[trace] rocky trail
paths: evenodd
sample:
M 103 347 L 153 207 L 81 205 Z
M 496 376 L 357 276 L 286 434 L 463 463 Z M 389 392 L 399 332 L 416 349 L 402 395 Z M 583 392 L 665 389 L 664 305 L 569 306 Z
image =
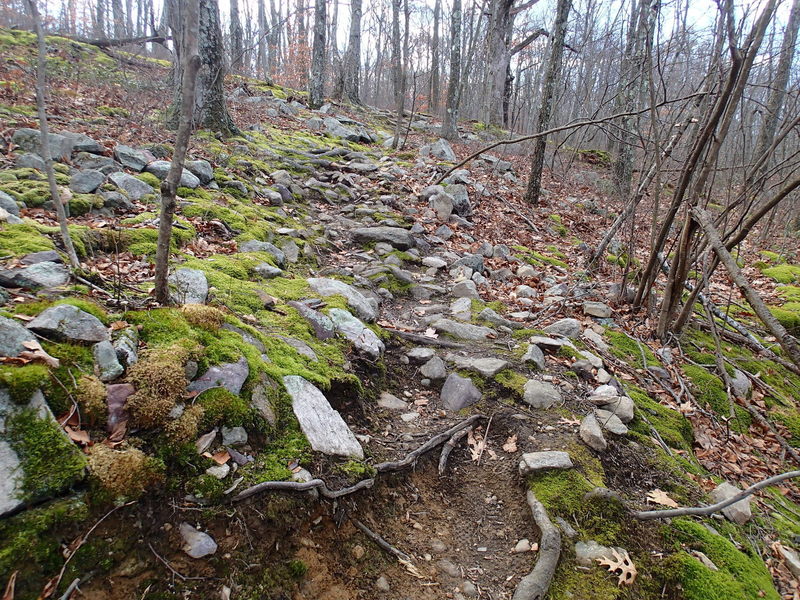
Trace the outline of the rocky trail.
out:
M 37 149 L 38 132 L 29 112 L 30 90 L 17 90 L 1 107 L 10 120 L 0 176 L 0 301 L 0 466 L 0 581 L 17 580 L 9 598 L 321 598 L 647 599 L 797 598 L 800 560 L 792 547 L 800 533 L 797 487 L 783 482 L 704 519 L 637 520 L 636 511 L 717 503 L 764 477 L 788 470 L 800 378 L 778 363 L 726 342 L 737 400 L 735 418 L 727 418 L 728 398 L 710 371 L 713 340 L 698 329 L 675 350 L 647 340 L 645 321 L 631 315 L 614 277 L 588 277 L 580 265 L 607 214 L 603 167 L 586 167 L 573 179 L 550 176 L 547 205 L 535 211 L 521 204 L 523 154 L 483 155 L 435 186 L 432 182 L 482 142 L 471 130 L 455 147 L 433 135 L 437 124 L 418 114 L 402 149 L 390 150 L 391 117 L 377 110 L 330 105 L 311 112 L 293 91 L 255 83 L 230 89 L 230 108 L 243 134 L 227 140 L 198 131 L 182 178 L 174 234 L 173 307 L 158 307 L 151 298 L 159 185 L 169 169 L 169 135 L 147 119 L 135 121 L 101 52 L 75 45 L 95 61 L 98 98 L 71 129 L 58 126 L 50 141 L 83 270 L 75 273 L 65 265 Z M 79 114 L 66 79 L 54 90 L 64 113 Z M 746 397 L 776 420 L 772 430 L 762 428 L 744 407 Z M 26 57 L 26 41 L 19 31 L 3 51 Z M 135 75 L 150 82 L 164 67 L 138 66 Z M 75 42 L 52 41 L 56 57 Z

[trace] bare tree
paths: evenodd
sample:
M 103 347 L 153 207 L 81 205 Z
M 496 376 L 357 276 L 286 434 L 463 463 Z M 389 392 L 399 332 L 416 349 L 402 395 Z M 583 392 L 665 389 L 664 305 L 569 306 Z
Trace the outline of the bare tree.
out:
M 431 112 L 435 113 L 438 111 L 441 93 L 440 88 L 440 47 L 439 32 L 441 16 L 441 0 L 436 0 L 434 7 L 434 19 L 431 46 L 431 67 L 430 90 L 430 96 L 429 105 Z
M 233 122 L 226 105 L 223 84 L 225 73 L 225 60 L 220 25 L 218 0 L 200 0 L 199 9 L 199 52 L 201 59 L 201 67 L 198 78 L 195 102 L 195 122 L 203 127 L 228 135 L 236 134 L 239 130 Z
M 458 117 L 461 64 L 461 31 L 462 11 L 461 0 L 453 0 L 453 5 L 451 17 L 451 37 L 449 74 L 445 112 L 441 132 L 443 138 L 453 140 L 458 138 L 457 121 Z
M 326 4 L 325 0 L 315 0 L 315 18 L 313 32 L 313 39 L 311 73 L 309 80 L 309 106 L 313 109 L 319 108 L 322 104 L 324 100 L 324 96 L 326 25 Z
M 230 63 L 232 72 L 239 73 L 242 68 L 242 60 L 244 52 L 243 41 L 243 32 L 240 17 L 239 4 L 238 0 L 230 0 L 230 54 L 231 58 Z

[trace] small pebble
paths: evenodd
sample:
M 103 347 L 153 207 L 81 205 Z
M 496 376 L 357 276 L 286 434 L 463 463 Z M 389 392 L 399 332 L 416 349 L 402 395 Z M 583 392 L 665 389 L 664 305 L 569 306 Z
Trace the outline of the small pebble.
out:
M 360 545 L 355 545 L 351 550 L 351 552 L 353 556 L 356 560 L 360 560 L 364 555 L 365 553 L 365 549 Z
M 390 586 L 386 577 L 381 576 L 376 580 L 375 585 L 376 589 L 382 592 L 386 592 L 390 591 Z
M 527 552 L 531 550 L 531 545 L 529 539 L 522 539 L 517 542 L 514 548 L 513 553 L 522 553 Z
M 478 597 L 478 592 L 477 588 L 471 581 L 465 580 L 461 585 L 461 591 L 465 596 L 473 598 Z

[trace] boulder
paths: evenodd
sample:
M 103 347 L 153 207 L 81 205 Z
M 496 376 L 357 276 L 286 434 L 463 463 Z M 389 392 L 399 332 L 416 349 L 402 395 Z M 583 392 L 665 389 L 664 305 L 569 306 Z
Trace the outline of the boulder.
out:
M 503 370 L 507 368 L 509 364 L 508 361 L 497 358 L 489 357 L 483 357 L 479 358 L 471 357 L 464 357 L 451 353 L 446 356 L 446 360 L 452 363 L 458 368 L 473 371 L 485 378 L 489 378 L 493 377 Z
M 93 193 L 99 187 L 103 184 L 106 178 L 105 174 L 95 169 L 84 169 L 71 176 L 69 187 L 73 192 L 83 194 Z
M 184 162 L 184 168 L 197 177 L 202 185 L 205 185 L 214 180 L 214 174 L 212 166 L 207 160 L 190 160 Z
M 151 162 L 156 160 L 153 154 L 146 150 L 136 149 L 126 145 L 119 144 L 114 147 L 113 152 L 115 159 L 125 167 L 135 171 L 140 172 Z
M 469 194 L 466 186 L 462 184 L 447 185 L 446 191 L 453 199 L 453 212 L 460 217 L 469 217 L 472 213 L 472 206 L 469 198 Z
M 447 371 L 445 363 L 439 356 L 432 356 L 420 369 L 420 375 L 433 381 L 437 381 L 444 380 L 447 376 Z
M 577 319 L 569 318 L 565 318 L 559 320 L 544 328 L 545 333 L 552 335 L 558 335 L 569 338 L 576 338 L 580 335 L 582 328 L 580 323 Z
M 107 329 L 96 317 L 74 306 L 67 304 L 60 304 L 46 309 L 26 325 L 28 329 L 44 337 L 58 341 L 64 341 L 95 343 L 109 340 L 109 335 Z
M 542 451 L 540 452 L 523 453 L 519 466 L 519 473 L 524 476 L 529 474 L 546 470 L 557 469 L 569 469 L 574 466 L 567 452 L 559 451 Z
M 235 363 L 228 363 L 212 366 L 200 377 L 189 384 L 187 390 L 191 392 L 201 392 L 214 387 L 222 387 L 235 395 L 239 394 L 250 372 L 249 366 L 246 358 L 242 357 Z
M 124 191 L 129 199 L 135 202 L 150 194 L 155 194 L 154 190 L 150 185 L 131 175 L 121 172 L 117 172 L 109 175 L 109 181 L 120 190 Z
M 19 206 L 15 200 L 10 196 L 4 192 L 0 191 L 0 208 L 2 208 L 11 214 L 19 217 L 20 210 Z
M 308 282 L 314 292 L 324 297 L 335 295 L 341 295 L 347 300 L 348 304 L 355 312 L 358 317 L 368 322 L 374 321 L 377 316 L 377 311 L 364 295 L 351 285 L 345 283 L 334 279 L 324 278 L 308 278 Z
M 452 292 L 454 297 L 480 300 L 480 296 L 477 290 L 476 284 L 470 280 L 457 282 L 453 287 Z
M 239 243 L 238 248 L 240 252 L 265 252 L 271 254 L 274 258 L 276 263 L 282 267 L 285 263 L 285 254 L 273 244 L 268 242 L 253 240 Z
M 169 283 L 172 290 L 173 301 L 183 304 L 204 304 L 207 300 L 209 288 L 207 279 L 204 273 L 198 269 L 182 268 L 169 275 Z
M 429 155 L 437 159 L 452 162 L 456 162 L 456 156 L 450 144 L 446 139 L 441 138 L 429 146 Z
M 721 510 L 723 515 L 730 520 L 742 526 L 751 519 L 752 515 L 750 506 L 751 496 L 747 497 Z M 710 494 L 713 503 L 718 503 L 730 499 L 742 491 L 735 486 L 727 482 L 723 482 L 716 487 Z
M 522 357 L 523 363 L 533 365 L 540 370 L 544 370 L 546 363 L 545 357 L 541 349 L 536 344 L 529 344 L 525 353 Z
M 524 387 L 523 400 L 532 407 L 539 409 L 545 409 L 549 408 L 562 400 L 561 394 L 557 388 L 550 383 L 533 380 L 529 380 Z
M 339 308 L 333 308 L 328 312 L 337 332 L 350 341 L 359 353 L 373 360 L 377 360 L 384 352 L 385 346 L 375 333 L 347 311 Z
M 455 412 L 479 402 L 482 396 L 480 391 L 470 379 L 461 376 L 455 373 L 451 373 L 447 378 L 441 390 L 440 395 L 443 407 L 447 410 Z
M 611 308 L 607 304 L 600 302 L 587 301 L 583 303 L 583 314 L 599 318 L 610 318 L 612 314 Z
M 171 161 L 157 160 L 147 164 L 143 170 L 154 175 L 163 181 L 167 176 L 171 167 Z M 179 186 L 194 189 L 200 186 L 200 179 L 189 170 L 185 168 L 183 168 L 179 182 Z
M 359 460 L 364 459 L 364 453 L 362 448 L 351 431 L 338 412 L 332 408 L 322 392 L 311 383 L 300 376 L 283 376 L 283 382 L 287 392 L 292 400 L 292 408 L 302 430 L 313 450 L 327 454 L 347 457 Z
M 332 339 L 335 335 L 335 327 L 331 319 L 322 313 L 309 307 L 301 302 L 292 301 L 287 304 L 296 309 L 299 313 L 311 326 L 317 338 L 321 340 Z
M 582 419 L 579 431 L 580 438 L 591 448 L 599 452 L 605 451 L 607 447 L 607 443 L 604 437 L 599 423 L 597 419 L 592 413 Z
M 398 227 L 379 226 L 375 227 L 366 227 L 353 230 L 353 238 L 358 243 L 371 243 L 382 242 L 387 243 L 400 250 L 406 250 L 415 246 L 415 240 L 408 230 Z
M 19 156 L 15 161 L 15 166 L 19 168 L 32 168 L 44 172 L 46 168 L 44 160 L 36 154 L 28 152 Z
M 26 268 L 15 271 L 13 279 L 15 286 L 30 289 L 37 289 L 41 288 L 52 289 L 66 284 L 70 279 L 70 275 L 69 271 L 63 264 L 49 261 L 34 263 Z
M 436 214 L 438 220 L 447 223 L 453 211 L 453 197 L 443 191 L 431 197 L 429 201 L 430 206 Z
M 104 146 L 92 138 L 82 133 L 63 131 L 61 135 L 72 141 L 72 152 L 82 152 L 94 154 L 103 154 L 106 150 Z
M 93 346 L 93 356 L 99 375 L 99 379 L 104 382 L 112 381 L 121 375 L 125 371 L 119 361 L 115 349 L 110 341 L 105 340 L 98 343 Z
M 14 133 L 11 141 L 22 150 L 36 154 L 41 155 L 40 131 L 38 129 L 24 128 L 19 128 Z M 58 161 L 68 160 L 72 153 L 74 141 L 62 135 L 56 133 L 50 132 L 48 136 L 48 144 L 51 156 L 53 160 Z

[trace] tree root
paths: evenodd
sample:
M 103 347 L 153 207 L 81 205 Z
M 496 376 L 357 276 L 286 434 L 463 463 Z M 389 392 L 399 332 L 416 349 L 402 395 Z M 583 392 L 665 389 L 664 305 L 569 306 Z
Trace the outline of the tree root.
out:
M 400 561 L 411 562 L 411 557 L 395 547 L 388 542 L 382 537 L 371 530 L 364 523 L 357 519 L 351 518 L 351 522 L 372 541 L 382 549 L 398 558 Z
M 438 472 L 441 477 L 444 474 L 450 453 L 454 450 L 460 440 L 469 433 L 472 428 L 468 427 L 459 431 L 452 435 L 450 439 L 445 444 L 442 449 L 438 467 Z
M 541 533 L 538 558 L 532 571 L 520 581 L 516 588 L 512 600 L 542 600 L 546 597 L 560 557 L 561 547 L 561 536 L 557 527 L 551 522 L 543 505 L 538 500 L 530 489 L 527 493 L 527 501 L 531 509 L 535 523 Z

